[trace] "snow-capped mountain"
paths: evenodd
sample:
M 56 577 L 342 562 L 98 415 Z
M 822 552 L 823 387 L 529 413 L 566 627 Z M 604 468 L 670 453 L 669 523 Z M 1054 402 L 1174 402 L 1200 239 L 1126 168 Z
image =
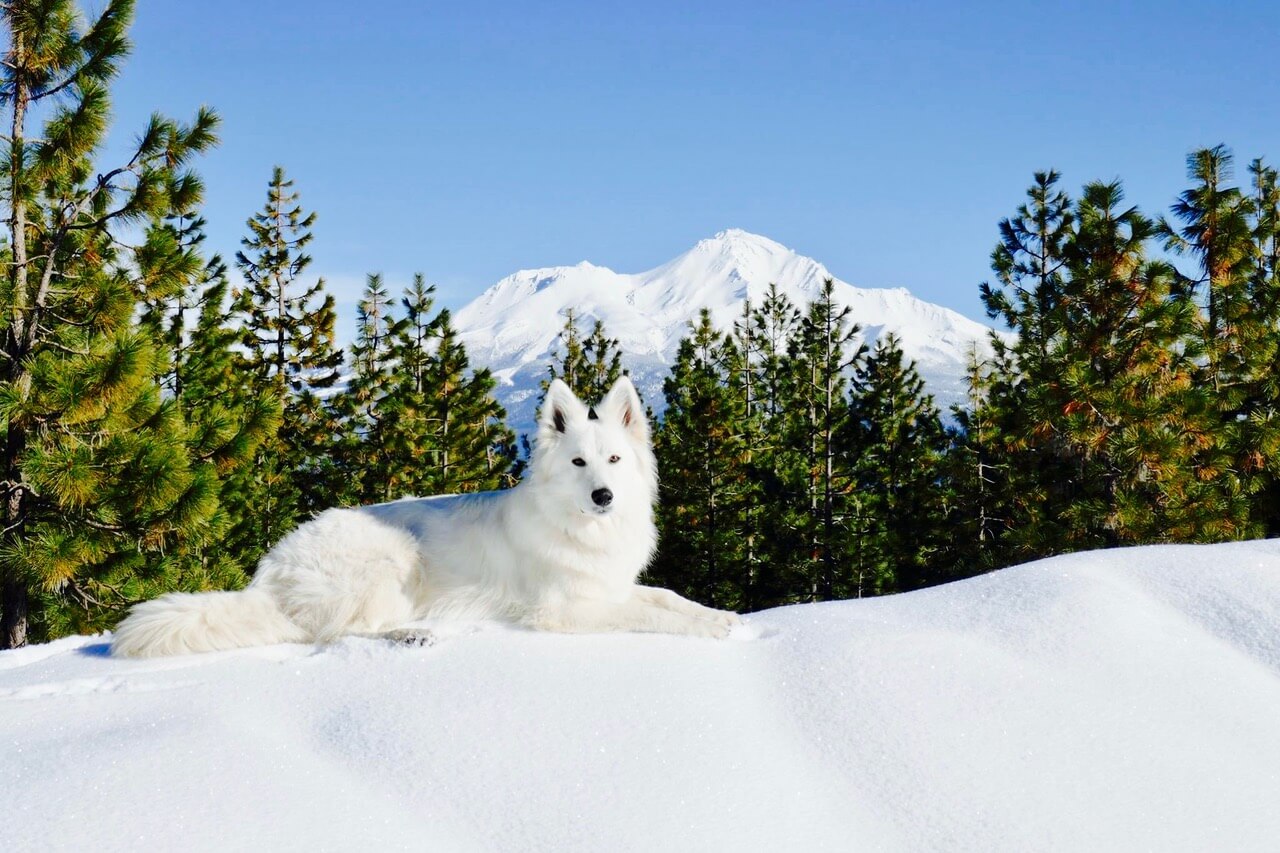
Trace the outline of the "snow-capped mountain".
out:
M 518 431 L 529 431 L 535 419 L 535 407 L 569 307 L 581 317 L 584 334 L 597 318 L 604 322 L 607 333 L 619 341 L 624 361 L 646 402 L 660 413 L 664 402 L 661 387 L 681 340 L 702 308 L 708 308 L 717 327 L 727 330 L 740 315 L 745 298 L 759 305 L 767 286 L 773 282 L 801 309 L 818 294 L 825 278 L 834 278 L 838 302 L 851 308 L 863 340 L 873 342 L 888 331 L 898 334 L 907 357 L 914 360 L 943 411 L 964 398 L 964 370 L 972 345 L 987 353 L 989 328 L 946 308 L 917 299 L 904 288 L 862 289 L 835 278 L 822 264 L 765 237 L 732 228 L 698 242 L 691 250 L 647 272 L 626 275 L 585 261 L 577 265 L 518 271 L 498 282 L 457 313 L 455 320 L 474 364 L 490 366 L 499 382 L 498 397 L 507 408 L 509 423 Z

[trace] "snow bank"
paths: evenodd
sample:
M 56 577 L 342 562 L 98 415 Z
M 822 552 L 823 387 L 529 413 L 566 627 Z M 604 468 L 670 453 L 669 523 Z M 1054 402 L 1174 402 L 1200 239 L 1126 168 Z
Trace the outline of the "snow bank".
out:
M 292 646 L 156 661 L 110 660 L 104 638 L 78 638 L 0 655 L 0 838 L 6 851 L 91 849 L 452 850 L 1139 850 L 1275 849 L 1280 820 L 1280 543 L 1136 548 L 1053 559 L 922 592 L 882 599 L 785 608 L 754 615 L 746 635 L 722 642 L 647 636 L 554 636 L 488 626 L 458 631 L 423 649 L 352 638 L 325 650 Z

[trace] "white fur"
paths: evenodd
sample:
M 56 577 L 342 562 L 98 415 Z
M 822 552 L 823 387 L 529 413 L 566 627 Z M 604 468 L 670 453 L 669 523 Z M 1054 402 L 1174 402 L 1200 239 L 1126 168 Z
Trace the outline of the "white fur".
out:
M 647 423 L 633 385 L 624 376 L 591 413 L 560 380 L 552 382 L 544 401 L 528 477 L 513 490 L 396 501 L 372 506 L 328 510 L 288 535 L 263 557 L 251 584 L 243 591 L 194 594 L 172 593 L 136 606 L 114 632 L 112 654 L 139 657 L 188 653 L 283 642 L 327 641 L 345 634 L 380 634 L 405 638 L 405 624 L 424 619 L 500 619 L 537 629 L 568 632 L 646 631 L 722 638 L 738 620 L 737 615 L 704 607 L 665 590 L 635 584 L 657 545 L 653 514 L 658 481 Z M 607 508 L 597 505 L 591 495 L 604 488 L 614 495 Z

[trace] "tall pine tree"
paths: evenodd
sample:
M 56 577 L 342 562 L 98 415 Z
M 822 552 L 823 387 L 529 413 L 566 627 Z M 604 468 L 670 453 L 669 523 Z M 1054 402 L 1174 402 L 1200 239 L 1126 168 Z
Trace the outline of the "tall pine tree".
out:
M 659 504 L 660 550 L 650 573 L 655 582 L 717 607 L 743 607 L 750 569 L 742 524 L 747 497 L 745 461 L 746 449 L 741 427 L 745 412 L 743 402 L 730 385 L 728 373 L 737 358 L 735 345 L 715 329 L 705 308 L 688 336 L 682 340 L 671 373 L 664 383 L 667 407 L 655 440 L 662 496 Z
M 351 348 L 350 375 L 344 388 L 330 400 L 329 408 L 338 424 L 335 466 L 341 473 L 340 482 L 335 484 L 334 500 L 339 503 L 365 503 L 389 500 L 392 496 L 390 488 L 395 470 L 409 462 L 397 457 L 391 432 L 394 419 L 389 399 L 395 381 L 394 340 L 404 321 L 393 318 L 391 300 L 379 274 L 370 274 L 357 309 L 356 339 Z
M 431 427 L 432 439 L 425 458 L 419 461 L 434 493 L 455 493 L 488 490 L 510 485 L 508 477 L 514 456 L 514 437 L 504 424 L 505 411 L 492 395 L 496 383 L 488 369 L 472 371 L 465 349 L 452 325 L 450 312 L 443 310 L 435 324 L 433 350 L 424 372 L 424 415 Z
M 27 639 L 104 626 L 122 606 L 148 593 L 148 560 L 174 547 L 187 547 L 205 537 L 217 502 L 212 467 L 191 458 L 189 433 L 176 402 L 162 397 L 159 384 L 170 362 L 154 330 L 133 323 L 150 290 L 177 287 L 182 275 L 140 276 L 140 262 L 150 256 L 184 262 L 172 236 L 152 231 L 141 254 L 117 239 L 113 229 L 158 220 L 198 201 L 199 186 L 186 168 L 192 157 L 215 143 L 216 116 L 202 109 L 188 126 L 154 115 L 121 165 L 104 169 L 93 162 L 105 139 L 109 108 L 108 88 L 126 54 L 133 2 L 113 0 L 87 22 L 71 0 L 15 0 L 0 7 L 8 44 L 0 85 L 9 118 L 3 192 L 8 255 L 0 304 L 0 422 L 3 426 L 3 528 L 0 532 L 0 649 L 23 645 Z M 158 568 L 160 589 L 183 582 Z M 28 127 L 36 114 L 46 118 L 39 132 Z
M 853 472 L 856 492 L 850 499 L 852 551 L 850 576 L 840 588 L 841 597 L 861 597 L 868 594 L 915 589 L 946 579 L 949 533 L 947 526 L 943 460 L 948 440 L 939 413 L 912 361 L 907 363 L 897 337 L 887 333 L 857 366 L 852 377 L 847 440 L 842 444 L 849 457 L 845 463 Z
M 1202 453 L 1202 469 L 1215 475 L 1226 517 L 1211 538 L 1227 538 L 1260 532 L 1267 511 L 1256 511 L 1253 525 L 1240 520 L 1234 507 L 1270 492 L 1275 479 L 1275 451 L 1280 448 L 1280 421 L 1274 369 L 1280 349 L 1280 304 L 1261 267 L 1253 200 L 1232 184 L 1233 155 L 1228 148 L 1222 145 L 1195 151 L 1187 158 L 1187 173 L 1193 184 L 1171 207 L 1176 223 L 1161 222 L 1167 248 L 1196 262 L 1192 272 L 1179 272 L 1178 289 L 1198 310 L 1198 342 L 1204 358 L 1195 381 L 1206 397 L 1205 405 L 1217 413 L 1210 429 L 1213 444 Z M 1259 175 L 1265 188 L 1265 171 Z
M 332 504 L 343 487 L 342 472 L 335 462 L 340 427 L 323 398 L 337 381 L 344 354 L 334 344 L 335 316 L 333 296 L 325 293 L 323 278 L 308 285 L 300 280 L 312 260 L 305 250 L 313 238 L 311 229 L 317 214 L 305 212 L 282 167 L 274 168 L 264 208 L 246 221 L 249 231 L 235 260 L 246 285 L 235 296 L 235 306 L 241 317 L 246 370 L 262 385 L 283 398 L 283 422 L 275 437 L 263 444 L 255 464 L 237 486 L 248 502 L 260 508 L 255 525 L 242 531 L 245 539 L 237 544 L 255 563 L 257 557 L 301 519 Z
M 852 486 L 851 475 L 840 452 L 840 436 L 845 433 L 848 408 L 846 401 L 847 371 L 864 355 L 865 345 L 853 345 L 860 328 L 850 322 L 850 308 L 835 303 L 834 280 L 826 279 L 818 296 L 810 303 L 792 343 L 788 359 L 788 413 L 782 422 L 788 459 L 784 469 L 791 509 L 789 515 L 792 532 L 794 568 L 803 579 L 808 600 L 830 600 L 836 597 L 847 567 L 849 518 L 848 497 Z

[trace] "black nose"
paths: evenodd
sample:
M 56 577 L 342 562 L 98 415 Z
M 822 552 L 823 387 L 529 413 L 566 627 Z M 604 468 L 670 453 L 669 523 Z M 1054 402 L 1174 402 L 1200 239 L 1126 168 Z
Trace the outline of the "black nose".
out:
M 613 496 L 612 492 L 606 488 L 600 488 L 593 491 L 591 496 L 594 503 L 602 507 L 607 506 L 612 502 Z

